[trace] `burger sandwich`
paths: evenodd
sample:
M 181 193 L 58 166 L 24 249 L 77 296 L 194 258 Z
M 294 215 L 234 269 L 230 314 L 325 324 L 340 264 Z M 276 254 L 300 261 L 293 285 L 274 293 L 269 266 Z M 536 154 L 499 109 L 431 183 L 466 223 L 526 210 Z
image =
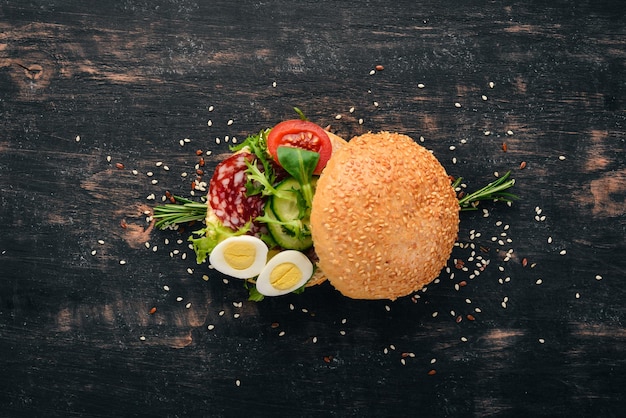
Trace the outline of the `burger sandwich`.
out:
M 368 133 L 353 138 L 348 142 L 308 120 L 299 112 L 302 118 L 284 121 L 251 137 L 231 149 L 233 153 L 218 164 L 208 185 L 207 201 L 199 202 L 171 195 L 173 203 L 155 207 L 153 217 L 158 228 L 176 228 L 179 224 L 202 220 L 205 226 L 190 237 L 199 263 L 209 262 L 212 267 L 228 276 L 243 279 L 251 300 L 297 292 L 326 281 L 345 296 L 356 299 L 395 299 L 417 291 L 437 277 L 449 258 L 458 233 L 460 211 L 475 209 L 479 200 L 511 200 L 515 197 L 507 192 L 514 182 L 507 174 L 475 193 L 459 198 L 456 191 L 461 179 L 454 182 L 432 153 L 405 135 L 388 132 Z

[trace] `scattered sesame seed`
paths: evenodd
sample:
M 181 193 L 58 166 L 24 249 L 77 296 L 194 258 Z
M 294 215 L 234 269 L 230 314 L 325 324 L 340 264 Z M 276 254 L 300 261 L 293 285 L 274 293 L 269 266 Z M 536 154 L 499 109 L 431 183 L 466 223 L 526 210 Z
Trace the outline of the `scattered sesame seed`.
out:
M 577 292 L 575 295 L 575 298 L 578 299 L 580 298 L 580 293 Z
M 370 69 L 369 75 L 373 75 L 377 72 L 373 69 L 371 71 Z
M 208 111 L 211 112 L 214 110 L 214 106 L 212 105 L 211 104 L 208 108 Z
M 75 141 L 77 142 L 80 142 L 81 138 L 80 135 L 78 135 L 75 137 Z
M 508 130 L 507 129 L 506 134 L 510 136 L 514 134 L 515 133 L 511 130 Z
M 98 244 L 102 245 L 106 242 L 103 240 L 98 240 L 98 242 L 97 240 Z
M 564 255 L 566 255 L 567 251 L 564 249 L 565 250 L 561 250 L 559 254 L 563 256 Z
M 208 120 L 207 122 L 207 126 L 211 127 L 213 124 L 212 120 Z
M 420 90 L 421 89 L 425 88 L 425 84 L 421 83 L 418 83 L 417 86 Z
M 238 388 L 241 384 L 240 380 L 236 380 L 235 383 L 237 387 L 238 385 Z
M 125 265 L 127 262 L 124 260 L 120 260 L 119 263 L 121 265 Z
M 541 285 L 543 282 L 541 278 L 540 278 L 536 280 L 535 284 L 537 285 Z
M 462 107 L 461 103 L 457 102 L 455 102 L 454 105 L 456 108 L 460 108 Z
M 272 84 L 272 87 L 275 88 L 277 87 L 277 83 L 275 80 Z
M 462 338 L 461 336 L 461 340 L 462 342 L 466 342 L 469 340 L 467 338 L 463 336 Z
M 207 327 L 208 330 L 212 330 L 216 327 L 212 324 L 209 324 Z
M 96 254 L 96 250 L 92 250 L 91 253 L 92 256 L 95 256 Z
M 341 114 L 337 114 L 335 117 L 336 120 L 338 120 L 342 118 L 342 115 Z
M 546 341 L 542 338 L 540 338 L 538 339 L 539 343 L 544 344 L 545 342 Z
M 486 95 L 482 95 L 481 98 L 484 102 L 485 101 L 489 99 L 488 98 Z
M 595 279 L 598 280 L 598 281 L 603 279 L 603 278 L 602 276 L 598 274 L 598 275 L 595 276 Z
M 495 87 L 495 83 L 491 81 L 490 81 L 488 85 L 489 85 L 489 88 L 493 89 Z
M 138 338 L 142 341 L 145 341 L 146 339 L 146 337 L 145 336 L 141 336 Z
M 191 268 L 187 268 L 187 273 L 189 274 L 193 274 L 193 269 Z
M 282 337 L 286 334 L 285 331 L 280 331 L 278 335 L 280 337 Z

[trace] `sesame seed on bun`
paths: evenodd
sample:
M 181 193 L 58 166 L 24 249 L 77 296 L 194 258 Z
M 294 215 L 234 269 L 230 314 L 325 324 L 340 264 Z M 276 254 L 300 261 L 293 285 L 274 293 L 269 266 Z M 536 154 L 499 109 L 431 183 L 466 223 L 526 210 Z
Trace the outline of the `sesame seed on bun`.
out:
M 395 133 L 382 132 L 365 134 L 354 138 L 333 154 L 317 183 L 311 214 L 311 230 L 316 253 L 319 258 L 319 266 L 332 285 L 345 296 L 357 299 L 395 299 L 417 291 L 437 277 L 449 258 L 458 233 L 459 217 L 459 204 L 446 171 L 432 153 L 416 143 L 408 136 Z

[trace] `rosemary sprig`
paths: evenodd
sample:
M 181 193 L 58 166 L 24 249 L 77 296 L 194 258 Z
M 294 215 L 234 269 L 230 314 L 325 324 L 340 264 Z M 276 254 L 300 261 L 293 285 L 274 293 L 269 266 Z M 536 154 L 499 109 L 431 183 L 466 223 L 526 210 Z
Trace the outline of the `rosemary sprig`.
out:
M 207 214 L 207 204 L 197 202 L 178 196 L 173 196 L 177 203 L 178 204 L 168 204 L 161 206 L 156 206 L 153 210 L 153 218 L 158 220 L 157 221 L 154 226 L 160 229 L 165 229 L 171 226 L 196 221 L 201 221 L 205 219 Z
M 458 199 L 462 211 L 477 210 L 477 207 L 480 201 L 488 200 L 496 202 L 498 201 L 511 202 L 519 197 L 507 191 L 515 184 L 515 179 L 509 178 L 511 173 L 509 170 L 502 176 L 480 189 L 472 193 L 465 195 Z M 452 186 L 455 190 L 460 184 L 463 178 L 459 177 L 452 184 Z

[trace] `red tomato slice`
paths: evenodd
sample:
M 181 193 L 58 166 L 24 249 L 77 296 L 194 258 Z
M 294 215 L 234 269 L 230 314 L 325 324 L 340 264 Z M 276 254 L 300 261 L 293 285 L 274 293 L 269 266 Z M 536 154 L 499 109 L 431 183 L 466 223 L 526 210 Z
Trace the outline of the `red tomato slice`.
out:
M 280 123 L 270 130 L 267 140 L 268 150 L 274 160 L 278 163 L 277 150 L 279 146 L 288 146 L 300 148 L 319 153 L 320 157 L 313 174 L 319 175 L 332 155 L 332 144 L 326 132 L 319 126 L 314 123 L 303 120 L 288 120 Z

